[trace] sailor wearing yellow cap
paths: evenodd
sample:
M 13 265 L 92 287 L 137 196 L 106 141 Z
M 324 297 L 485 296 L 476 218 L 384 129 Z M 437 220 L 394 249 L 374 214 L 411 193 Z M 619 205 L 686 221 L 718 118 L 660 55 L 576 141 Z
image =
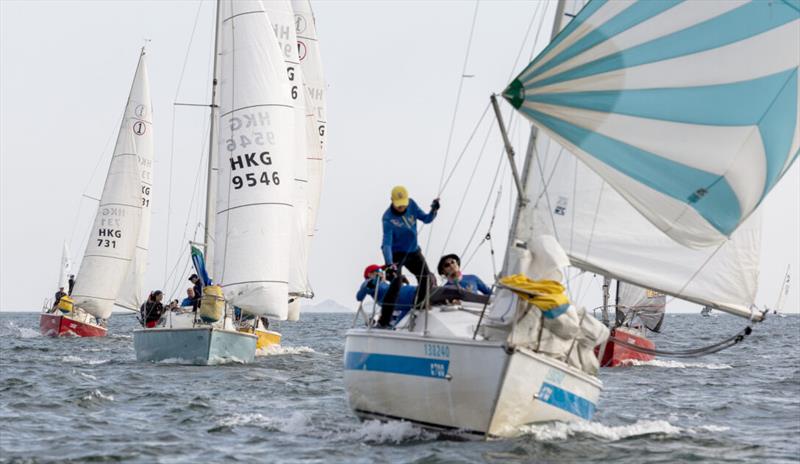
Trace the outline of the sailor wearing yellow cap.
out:
M 414 200 L 410 199 L 406 188 L 402 186 L 395 186 L 391 192 L 391 204 L 382 217 L 383 231 L 382 250 L 386 264 L 391 269 L 399 270 L 404 266 L 415 276 L 420 284 L 420 290 L 417 296 L 417 302 L 422 301 L 425 297 L 427 286 L 422 283 L 427 279 L 434 284 L 431 274 L 417 241 L 417 222 L 430 223 L 435 218 L 440 207 L 439 198 L 432 201 L 430 212 L 426 213 L 418 206 Z M 392 277 L 390 273 L 386 277 Z

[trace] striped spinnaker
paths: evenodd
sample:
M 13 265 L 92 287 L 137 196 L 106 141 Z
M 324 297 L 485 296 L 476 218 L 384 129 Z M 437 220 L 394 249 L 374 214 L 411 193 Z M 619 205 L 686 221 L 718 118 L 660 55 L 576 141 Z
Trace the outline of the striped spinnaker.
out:
M 609 183 L 646 218 L 679 243 L 695 248 L 722 243 L 756 208 L 797 157 L 800 147 L 798 68 L 800 64 L 800 0 L 712 1 L 684 1 L 670 0 L 614 1 L 592 0 L 530 65 L 504 90 L 504 97 L 534 123 L 546 130 Z

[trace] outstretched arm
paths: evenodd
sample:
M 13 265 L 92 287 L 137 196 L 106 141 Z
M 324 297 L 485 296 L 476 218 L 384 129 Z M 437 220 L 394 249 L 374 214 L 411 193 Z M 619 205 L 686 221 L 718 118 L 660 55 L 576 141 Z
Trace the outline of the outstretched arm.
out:
M 393 245 L 392 226 L 389 220 L 385 219 L 383 221 L 383 233 L 382 244 L 381 248 L 385 260 L 385 264 L 389 265 L 393 264 L 392 243 Z
M 421 221 L 426 224 L 431 223 L 436 216 L 439 208 L 433 205 L 438 205 L 438 199 L 434 200 L 434 204 L 432 204 L 431 210 L 426 214 L 412 199 L 409 207 L 413 208 L 413 214 Z

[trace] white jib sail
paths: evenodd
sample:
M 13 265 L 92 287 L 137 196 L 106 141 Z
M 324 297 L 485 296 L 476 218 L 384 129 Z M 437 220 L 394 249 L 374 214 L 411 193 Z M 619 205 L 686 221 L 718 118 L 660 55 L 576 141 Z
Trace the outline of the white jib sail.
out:
M 538 161 L 534 160 L 535 165 L 541 164 L 543 173 L 535 167 L 530 176 L 527 190 L 532 205 L 522 219 L 519 237 L 525 240 L 533 233 L 552 233 L 567 252 L 574 266 L 701 304 L 708 305 L 745 317 L 750 316 L 750 307 L 756 296 L 760 254 L 761 216 L 756 212 L 721 246 L 703 249 L 691 249 L 676 242 L 650 222 L 597 174 L 541 130 L 536 145 Z
M 138 66 L 135 75 L 94 222 L 75 283 L 72 296 L 76 305 L 98 318 L 107 319 L 110 315 L 135 253 L 140 224 L 141 202 L 141 178 L 138 161 L 142 142 L 149 139 L 146 134 L 152 129 L 149 121 L 141 118 L 138 113 L 138 109 L 144 100 L 142 96 L 148 89 L 143 67 Z
M 143 123 L 147 129 L 138 137 L 138 160 L 141 180 L 140 197 L 141 212 L 138 238 L 135 255 L 119 293 L 116 304 L 127 309 L 137 311 L 142 302 L 143 296 L 144 277 L 147 265 L 151 218 L 151 203 L 153 183 L 153 158 L 152 101 L 150 97 L 149 84 L 145 53 L 143 49 L 139 62 L 138 73 L 142 76 L 140 80 L 141 86 L 136 97 L 138 101 L 134 109 L 134 113 Z
M 269 18 L 260 1 L 225 1 L 220 4 L 219 97 L 219 164 L 214 266 L 216 280 L 222 285 L 227 300 L 249 313 L 283 319 L 287 318 L 289 265 L 294 217 L 293 207 L 294 185 L 294 112 L 285 64 Z
M 59 271 L 58 288 L 64 288 L 66 292 L 69 287 L 69 276 L 72 272 L 72 265 L 70 257 L 70 253 L 66 241 L 63 244 L 62 254 Z
M 306 245 L 307 213 L 307 190 L 308 178 L 306 162 L 307 150 L 306 146 L 305 125 L 306 109 L 302 75 L 298 54 L 297 40 L 295 29 L 294 15 L 290 0 L 275 0 L 263 3 L 273 27 L 286 67 L 286 74 L 290 82 L 289 95 L 292 101 L 294 117 L 294 194 L 293 199 L 295 219 L 293 225 L 289 274 L 289 293 L 294 297 L 308 294 L 307 254 Z M 294 315 L 290 304 L 290 319 Z

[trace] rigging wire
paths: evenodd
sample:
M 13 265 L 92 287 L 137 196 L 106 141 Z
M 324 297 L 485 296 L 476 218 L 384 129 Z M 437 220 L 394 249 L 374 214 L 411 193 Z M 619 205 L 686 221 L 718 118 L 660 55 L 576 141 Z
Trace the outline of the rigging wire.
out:
M 165 281 L 166 283 L 168 273 L 169 253 L 169 240 L 171 220 L 172 191 L 173 185 L 173 173 L 175 146 L 175 119 L 176 110 L 174 104 L 172 110 L 171 144 L 170 151 L 168 192 L 167 213 L 167 225 L 165 237 L 164 270 Z M 174 101 L 178 101 L 178 99 L 193 42 L 199 21 L 200 13 L 204 2 L 199 1 L 192 29 L 187 47 L 175 93 Z
M 492 197 L 492 193 L 498 179 L 501 169 L 504 171 L 505 166 L 502 152 L 498 158 L 498 164 L 491 185 L 489 189 L 489 193 L 486 198 L 477 222 L 470 237 L 467 242 L 460 256 L 466 256 L 468 250 L 474 239 L 487 210 L 490 201 Z M 501 180 L 497 195 L 497 199 L 495 202 L 494 213 L 492 217 L 492 223 L 499 203 L 499 199 L 502 192 L 502 180 Z
M 444 255 L 448 244 L 451 238 L 458 218 L 466 201 L 467 195 L 469 192 L 476 174 L 490 137 L 491 131 L 494 127 L 494 123 L 490 123 L 485 137 L 472 171 L 464 189 L 464 194 L 461 196 L 461 200 L 459 204 L 444 243 L 440 256 Z M 491 189 L 488 195 L 491 196 Z

